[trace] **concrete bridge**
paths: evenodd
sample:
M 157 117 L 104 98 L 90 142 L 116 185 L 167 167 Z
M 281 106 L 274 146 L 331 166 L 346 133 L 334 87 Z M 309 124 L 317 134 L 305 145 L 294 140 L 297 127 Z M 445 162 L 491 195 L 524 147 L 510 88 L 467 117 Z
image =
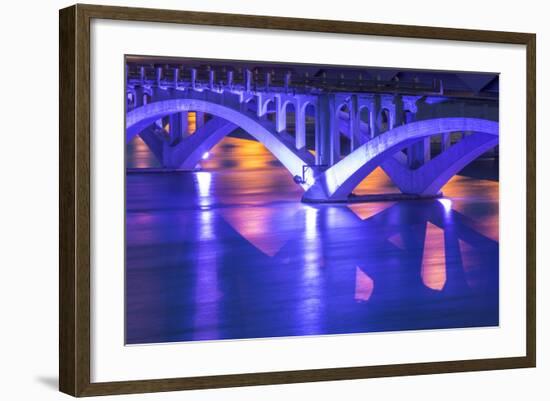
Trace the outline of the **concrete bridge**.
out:
M 294 75 L 283 68 L 261 69 L 235 69 L 220 65 L 213 66 L 168 64 L 152 65 L 136 62 L 127 65 L 127 97 L 126 142 L 139 135 L 164 167 L 171 169 L 193 170 L 208 151 L 226 136 L 242 129 L 265 146 L 281 163 L 304 190 L 303 200 L 309 202 L 328 202 L 358 200 L 351 195 L 355 187 L 377 167 L 381 166 L 404 195 L 416 197 L 435 197 L 448 180 L 481 155 L 498 146 L 498 97 L 482 88 L 493 82 L 490 77 L 469 77 L 461 79 L 471 87 L 446 89 L 446 79 L 433 79 L 427 82 L 395 80 L 365 79 L 356 71 L 336 76 L 330 69 L 321 74 L 310 75 L 302 71 Z M 191 133 L 188 124 L 189 113 L 195 114 L 196 126 Z M 437 144 L 439 152 L 434 156 L 431 146 Z

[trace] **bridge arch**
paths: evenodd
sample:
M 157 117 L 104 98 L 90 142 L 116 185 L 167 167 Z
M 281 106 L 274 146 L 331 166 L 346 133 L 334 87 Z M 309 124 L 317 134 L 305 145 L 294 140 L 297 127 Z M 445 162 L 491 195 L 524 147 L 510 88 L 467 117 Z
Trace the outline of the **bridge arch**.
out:
M 300 118 L 298 112 L 295 102 L 289 100 L 283 103 L 282 108 L 279 112 L 284 113 L 284 126 L 285 131 L 295 137 L 296 135 L 297 118 Z
M 357 149 L 345 158 L 315 177 L 315 182 L 304 194 L 303 200 L 312 202 L 333 201 L 347 200 L 348 196 L 359 183 L 379 165 L 385 166 L 390 170 L 397 185 L 405 189 L 407 180 L 418 180 L 422 182 L 412 189 L 424 188 L 418 195 L 434 194 L 458 171 L 489 148 L 498 144 L 498 122 L 474 118 L 438 118 L 440 119 L 424 120 L 396 127 L 372 139 Z M 454 146 L 433 160 L 438 166 L 432 165 L 420 170 L 417 176 L 404 175 L 404 167 L 397 165 L 391 161 L 391 157 L 404 148 L 423 138 L 443 133 L 456 131 L 471 131 L 475 133 L 470 141 L 459 147 Z M 399 177 L 402 172 L 403 176 Z
M 273 97 L 269 97 L 264 100 L 263 101 L 262 107 L 260 112 L 260 116 L 264 116 L 268 119 L 272 120 L 274 118 L 273 116 L 277 109 L 276 105 L 276 101 Z
M 230 101 L 225 102 L 221 98 L 216 102 L 211 100 L 188 98 L 173 99 L 153 102 L 129 111 L 126 117 L 126 134 L 128 140 L 148 127 L 155 121 L 164 116 L 185 111 L 197 111 L 206 113 L 219 117 L 208 122 L 202 129 L 203 135 L 198 133 L 186 139 L 194 141 L 193 146 L 187 147 L 198 149 L 198 153 L 194 151 L 189 157 L 196 157 L 207 151 L 236 128 L 240 127 L 264 145 L 284 166 L 294 177 L 302 177 L 304 164 L 313 164 L 313 156 L 304 149 L 295 149 L 293 137 L 285 133 L 276 133 L 274 123 L 258 118 L 254 113 L 241 110 L 239 105 L 231 105 Z M 307 178 L 300 185 L 306 190 L 311 184 L 312 180 Z M 182 150 L 185 145 L 191 145 L 185 139 L 176 147 Z M 185 156 L 182 162 L 192 163 Z M 176 152 L 176 148 L 171 151 Z
M 297 103 L 294 99 L 287 97 L 283 95 L 275 95 L 275 104 L 274 117 L 276 124 L 276 131 L 279 132 L 285 131 L 290 134 L 294 131 L 289 129 L 290 125 L 289 123 L 292 122 L 294 127 L 296 122 L 296 109 Z M 290 114 L 294 115 L 293 116 L 293 120 L 289 119 Z M 288 112 L 290 108 L 291 113 Z
M 468 136 L 416 169 L 411 169 L 407 167 L 407 160 L 405 155 L 399 152 L 382 163 L 381 167 L 388 175 L 394 184 L 404 193 L 421 195 L 422 196 L 432 196 L 437 195 L 442 187 L 455 175 L 470 163 L 486 152 L 498 145 L 498 135 L 481 132 L 476 132 Z

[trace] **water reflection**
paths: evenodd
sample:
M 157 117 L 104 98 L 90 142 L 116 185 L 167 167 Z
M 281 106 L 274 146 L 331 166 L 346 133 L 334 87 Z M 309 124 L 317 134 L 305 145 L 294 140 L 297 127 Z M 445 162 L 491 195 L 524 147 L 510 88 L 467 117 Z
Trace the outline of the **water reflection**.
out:
M 319 213 L 318 209 L 311 207 L 305 207 L 303 211 L 305 215 L 304 218 L 303 242 L 301 247 L 303 250 L 303 260 L 301 277 L 302 281 L 301 286 L 298 291 L 301 296 L 301 301 L 297 307 L 296 320 L 296 325 L 301 330 L 296 334 L 306 335 L 312 332 L 323 332 L 323 327 L 324 292 L 323 267 L 323 251 L 322 242 L 318 235 L 320 229 L 319 224 Z M 293 263 L 301 263 L 300 258 Z
M 426 233 L 424 243 L 423 254 L 421 268 L 421 274 L 422 280 L 425 286 L 433 290 L 441 291 L 445 285 L 446 279 L 445 246 L 444 231 L 440 228 L 429 222 L 427 222 Z
M 146 143 L 142 140 L 140 136 L 136 135 L 130 142 L 127 146 L 126 159 L 126 165 L 131 168 L 156 168 L 161 167 L 160 163 L 156 159 L 153 153 L 149 149 Z
M 300 202 L 301 193 L 288 174 L 259 143 L 229 137 L 212 150 L 210 158 L 202 162 L 203 171 L 190 173 L 127 174 L 127 343 L 137 343 L 326 334 L 457 327 L 489 326 L 498 324 L 498 183 L 456 176 L 443 190 L 447 197 L 439 200 L 371 203 L 347 205 L 307 205 Z M 375 170 L 372 181 L 363 181 L 361 190 L 374 191 L 376 186 L 389 193 L 389 185 L 381 170 Z
M 356 267 L 355 292 L 355 301 L 361 301 L 365 302 L 369 300 L 373 292 L 374 288 L 374 281 L 365 273 L 358 267 Z

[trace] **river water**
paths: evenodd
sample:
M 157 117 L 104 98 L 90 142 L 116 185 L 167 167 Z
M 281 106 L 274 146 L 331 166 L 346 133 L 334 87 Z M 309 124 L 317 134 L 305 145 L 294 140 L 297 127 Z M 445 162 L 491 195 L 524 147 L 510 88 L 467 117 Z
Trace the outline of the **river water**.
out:
M 498 182 L 456 175 L 443 189 L 444 199 L 420 201 L 376 202 L 356 204 L 316 205 L 300 203 L 302 190 L 294 183 L 291 176 L 259 142 L 227 137 L 212 150 L 197 172 L 161 172 L 146 169 L 157 164 L 138 137 L 128 148 L 128 166 L 145 170 L 130 169 L 127 174 L 126 281 L 126 344 L 371 332 L 490 326 L 499 324 L 498 292 Z M 355 190 L 357 194 L 397 192 L 385 174 L 378 168 Z

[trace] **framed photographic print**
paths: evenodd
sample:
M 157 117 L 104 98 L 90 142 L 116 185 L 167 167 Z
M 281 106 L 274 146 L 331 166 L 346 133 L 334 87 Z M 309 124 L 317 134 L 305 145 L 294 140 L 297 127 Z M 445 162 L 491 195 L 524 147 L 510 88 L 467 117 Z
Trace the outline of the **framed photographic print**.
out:
M 60 10 L 60 391 L 76 396 L 147 392 L 528 367 L 535 367 L 535 34 L 83 5 Z

